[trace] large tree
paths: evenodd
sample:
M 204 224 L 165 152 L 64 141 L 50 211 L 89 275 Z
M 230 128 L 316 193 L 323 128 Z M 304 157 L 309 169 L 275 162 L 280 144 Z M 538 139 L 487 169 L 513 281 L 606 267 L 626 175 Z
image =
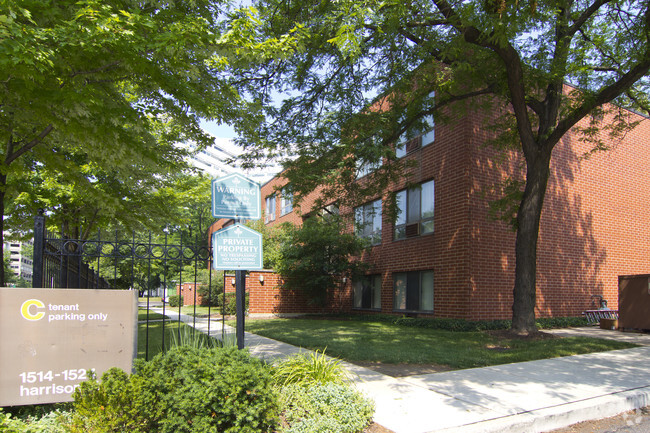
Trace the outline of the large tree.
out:
M 242 140 L 252 158 L 273 156 L 285 159 L 287 176 L 298 193 L 306 193 L 319 185 L 337 195 L 355 197 L 374 186 L 381 187 L 404 168 L 392 150 L 399 137 L 426 129 L 427 118 L 435 114 L 436 122 L 444 122 L 451 109 L 467 106 L 506 106 L 494 127 L 500 134 L 494 142 L 519 149 L 525 160 L 525 182 L 515 195 L 521 199 L 516 207 L 516 261 L 512 331 L 522 334 L 535 332 L 536 261 L 539 226 L 549 175 L 549 165 L 554 147 L 572 127 L 593 143 L 595 149 L 603 148 L 592 127 L 579 128 L 582 120 L 599 117 L 607 108 L 632 108 L 648 114 L 650 51 L 650 0 L 361 0 L 319 1 L 261 0 L 258 4 L 266 31 L 273 35 L 286 34 L 298 25 L 302 45 L 295 55 L 283 61 L 269 62 L 255 72 L 243 74 L 241 83 L 249 83 L 250 111 L 260 122 L 255 128 L 240 127 Z M 375 171 L 372 183 L 353 183 L 359 164 L 377 164 L 381 159 L 391 161 Z M 625 116 L 617 116 L 607 127 L 611 133 L 620 133 L 634 126 Z
M 165 177 L 183 169 L 174 143 L 191 142 L 200 149 L 213 141 L 198 125 L 201 118 L 224 122 L 236 113 L 238 95 L 229 84 L 224 68 L 228 64 L 244 64 L 256 56 L 264 58 L 266 52 L 273 52 L 282 43 L 248 45 L 254 28 L 234 14 L 231 29 L 223 30 L 220 22 L 228 6 L 227 0 L 202 0 L 183 2 L 119 0 L 65 0 L 59 1 L 27 0 L 7 0 L 0 3 L 0 234 L 3 230 L 6 211 L 19 212 L 30 207 L 30 197 L 50 203 L 48 211 L 57 212 L 61 224 L 77 224 L 83 218 L 87 229 L 99 211 L 105 220 L 142 216 L 142 210 L 155 208 L 164 212 L 164 204 L 142 206 L 137 201 L 145 190 L 152 191 L 163 188 Z M 0 267 L 0 285 L 4 278 Z

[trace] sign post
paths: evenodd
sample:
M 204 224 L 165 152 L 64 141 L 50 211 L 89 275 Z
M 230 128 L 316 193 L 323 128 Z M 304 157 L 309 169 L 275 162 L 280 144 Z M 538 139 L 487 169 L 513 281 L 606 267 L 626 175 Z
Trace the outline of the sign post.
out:
M 236 334 L 238 349 L 244 349 L 245 270 L 263 269 L 262 239 L 261 234 L 239 223 L 241 219 L 249 219 L 256 220 L 261 218 L 261 194 L 259 184 L 239 174 L 232 174 L 212 181 L 212 213 L 215 218 L 232 218 L 236 219 L 236 224 L 214 233 L 212 238 L 213 256 L 213 269 L 218 270 L 235 270 L 236 294 L 236 315 L 237 319 Z

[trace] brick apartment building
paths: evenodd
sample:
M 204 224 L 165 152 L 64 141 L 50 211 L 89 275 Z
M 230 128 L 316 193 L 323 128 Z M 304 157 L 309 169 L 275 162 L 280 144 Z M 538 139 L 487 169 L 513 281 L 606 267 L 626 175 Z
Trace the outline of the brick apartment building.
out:
M 355 312 L 377 312 L 478 320 L 511 318 L 515 262 L 515 233 L 508 224 L 490 217 L 489 202 L 495 198 L 494 188 L 511 176 L 522 178 L 523 158 L 515 152 L 504 155 L 484 144 L 493 134 L 484 128 L 484 114 L 470 111 L 452 122 L 438 125 L 398 149 L 398 156 L 415 160 L 416 165 L 402 181 L 353 209 L 340 208 L 341 215 L 355 215 L 357 233 L 373 238 L 373 245 L 363 258 L 373 265 L 364 281 L 347 282 L 334 309 Z M 579 316 L 584 310 L 596 307 L 596 296 L 602 296 L 614 310 L 618 304 L 618 275 L 650 274 L 650 119 L 628 112 L 631 119 L 639 121 L 638 127 L 614 142 L 603 132 L 603 139 L 611 149 L 586 156 L 593 146 L 582 141 L 574 131 L 567 134 L 555 148 L 551 162 L 551 173 L 541 223 L 538 248 L 536 317 Z M 300 225 L 303 216 L 314 211 L 315 193 L 294 204 L 291 195 L 281 193 L 287 180 L 279 176 L 262 185 L 262 205 L 268 226 L 290 221 Z M 251 288 L 251 312 L 282 313 L 304 311 L 308 307 L 280 289 L 267 284 L 263 307 L 255 308 L 253 291 L 261 288 Z M 383 210 L 388 194 L 395 194 L 400 208 L 406 210 L 393 222 Z M 220 219 L 213 228 L 217 229 L 229 223 Z M 407 180 L 419 186 L 407 190 Z M 291 299 L 291 305 L 285 305 L 283 300 Z

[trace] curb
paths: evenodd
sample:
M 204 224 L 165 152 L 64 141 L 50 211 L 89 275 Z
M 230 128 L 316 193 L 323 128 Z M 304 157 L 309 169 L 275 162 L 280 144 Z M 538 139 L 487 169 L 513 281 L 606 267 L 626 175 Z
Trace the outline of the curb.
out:
M 535 433 L 546 432 L 581 422 L 604 418 L 612 417 L 628 411 L 638 409 L 650 405 L 650 387 L 644 387 L 633 390 L 629 390 L 587 399 L 509 416 L 497 418 L 466 425 L 438 430 L 434 430 L 428 433 Z

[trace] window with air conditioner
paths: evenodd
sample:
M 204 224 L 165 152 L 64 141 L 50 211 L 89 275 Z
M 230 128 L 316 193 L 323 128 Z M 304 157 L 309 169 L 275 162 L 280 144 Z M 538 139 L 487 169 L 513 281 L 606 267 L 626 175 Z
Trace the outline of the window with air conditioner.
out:
M 435 120 L 433 114 L 427 114 L 422 119 L 421 125 L 413 131 L 405 133 L 401 136 L 395 148 L 396 157 L 399 158 L 403 157 L 420 148 L 429 145 L 435 141 Z M 425 107 L 433 107 L 434 102 L 435 92 L 431 92 L 429 95 L 430 101 Z
M 395 228 L 394 237 L 396 240 L 414 237 L 434 232 L 434 208 L 435 184 L 433 179 L 408 189 L 401 190 L 396 193 L 397 217 L 395 224 Z

